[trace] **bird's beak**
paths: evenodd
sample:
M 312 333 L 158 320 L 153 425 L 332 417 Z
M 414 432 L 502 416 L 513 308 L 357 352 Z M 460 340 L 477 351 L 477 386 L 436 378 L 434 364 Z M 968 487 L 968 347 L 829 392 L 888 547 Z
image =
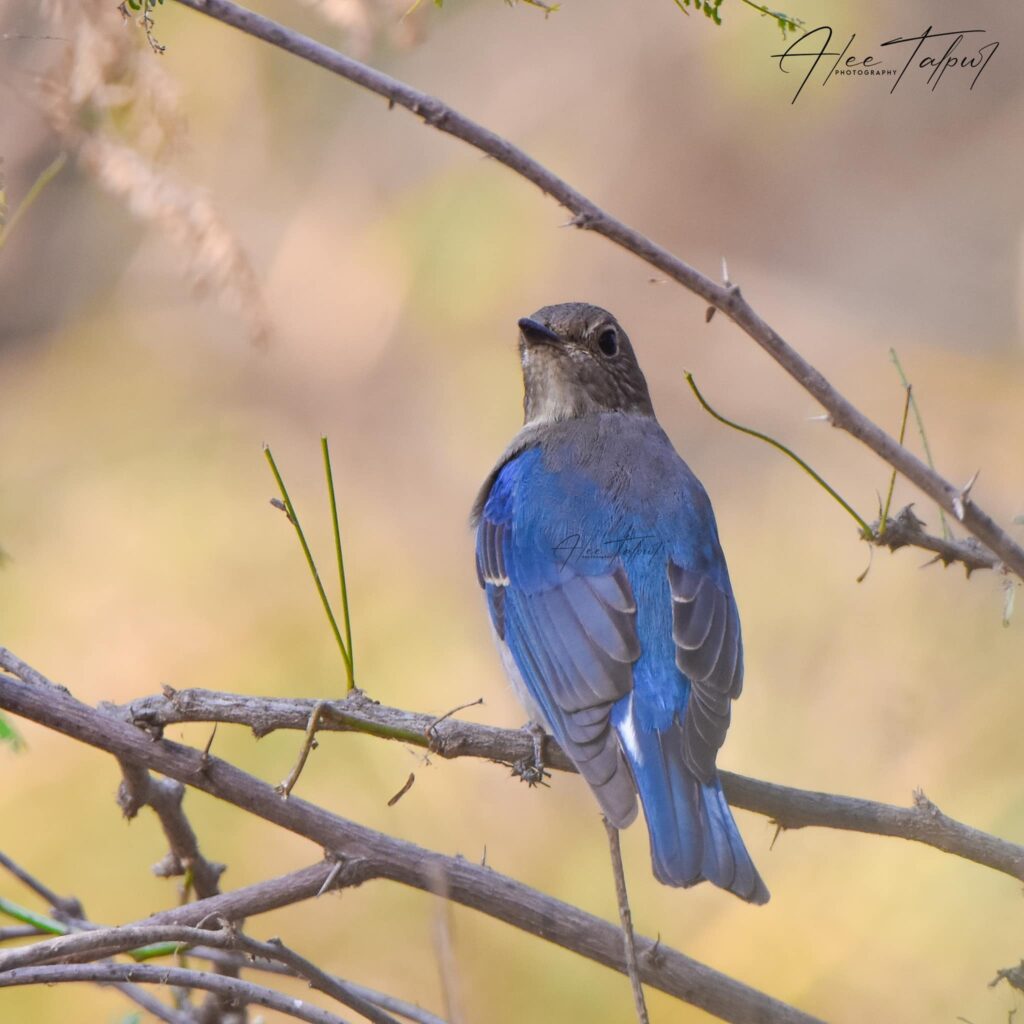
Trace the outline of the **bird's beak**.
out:
M 525 341 L 532 344 L 561 344 L 560 336 L 543 324 L 530 318 L 523 318 L 518 321 L 518 325 Z

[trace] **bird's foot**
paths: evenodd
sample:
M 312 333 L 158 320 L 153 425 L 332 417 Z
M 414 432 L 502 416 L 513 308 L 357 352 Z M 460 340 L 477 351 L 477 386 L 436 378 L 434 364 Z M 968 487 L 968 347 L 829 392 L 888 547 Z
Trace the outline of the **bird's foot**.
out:
M 532 757 L 519 759 L 512 764 L 512 774 L 531 787 L 539 785 L 547 785 L 546 779 L 551 776 L 544 766 L 543 749 L 546 734 L 541 726 L 531 722 L 524 726 L 523 730 L 531 735 L 533 747 Z

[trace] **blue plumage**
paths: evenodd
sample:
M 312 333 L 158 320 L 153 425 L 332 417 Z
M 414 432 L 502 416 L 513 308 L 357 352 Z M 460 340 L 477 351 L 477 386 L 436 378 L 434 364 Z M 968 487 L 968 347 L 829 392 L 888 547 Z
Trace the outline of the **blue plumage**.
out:
M 656 877 L 667 884 L 689 886 L 706 879 L 754 903 L 764 903 L 769 896 L 748 855 L 721 790 L 714 761 L 728 728 L 731 702 L 740 693 L 743 669 L 739 620 L 711 506 L 701 484 L 678 455 L 654 418 L 643 379 L 622 328 L 598 306 L 549 307 L 521 323 L 528 422 L 485 483 L 476 505 L 478 573 L 509 671 L 530 713 L 553 733 L 591 786 L 610 822 L 623 828 L 635 818 L 637 793 L 645 811 Z M 614 353 L 607 353 L 608 330 L 614 331 Z

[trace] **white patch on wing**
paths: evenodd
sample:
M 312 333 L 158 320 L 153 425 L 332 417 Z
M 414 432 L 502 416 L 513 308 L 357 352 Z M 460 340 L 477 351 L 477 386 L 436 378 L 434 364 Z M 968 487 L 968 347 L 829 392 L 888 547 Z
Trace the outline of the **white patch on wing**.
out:
M 498 648 L 506 674 L 519 701 L 523 706 L 531 720 L 542 727 L 548 734 L 553 733 L 551 728 L 540 708 L 529 692 L 509 647 L 498 635 L 492 623 L 491 627 L 492 635 Z
M 633 715 L 633 695 L 630 694 L 626 712 L 617 730 L 620 740 L 626 751 L 638 766 L 644 762 L 636 730 L 635 721 Z

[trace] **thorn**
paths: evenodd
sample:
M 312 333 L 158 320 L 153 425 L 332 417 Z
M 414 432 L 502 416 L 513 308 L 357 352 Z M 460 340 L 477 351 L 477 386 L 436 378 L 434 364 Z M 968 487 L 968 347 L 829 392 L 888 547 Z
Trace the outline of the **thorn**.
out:
M 980 474 L 980 468 L 972 477 L 953 500 L 953 507 L 954 513 L 959 521 L 964 522 L 966 504 L 970 499 L 970 493 Z
M 928 798 L 919 786 L 913 792 L 913 800 L 915 808 L 921 811 L 925 812 L 934 817 L 938 817 L 941 813 L 938 807 Z
M 733 286 L 730 278 L 726 259 L 723 255 L 721 262 L 723 283 L 728 287 Z
M 829 413 L 824 413 L 807 417 L 807 422 L 831 422 L 831 417 Z
M 785 828 L 784 824 L 775 821 L 776 829 L 769 847 L 770 851 L 773 850 L 775 843 Z
M 714 306 L 708 306 L 705 313 L 705 322 L 709 324 L 718 309 Z
M 210 751 L 217 733 L 218 723 L 214 723 L 213 728 L 202 752 L 201 751 L 199 768 L 197 769 L 196 774 L 201 775 L 205 774 L 208 770 L 210 758 Z
M 336 858 L 335 863 L 320 889 L 316 894 L 318 898 L 330 890 L 343 868 L 344 864 L 343 860 L 335 855 Z

